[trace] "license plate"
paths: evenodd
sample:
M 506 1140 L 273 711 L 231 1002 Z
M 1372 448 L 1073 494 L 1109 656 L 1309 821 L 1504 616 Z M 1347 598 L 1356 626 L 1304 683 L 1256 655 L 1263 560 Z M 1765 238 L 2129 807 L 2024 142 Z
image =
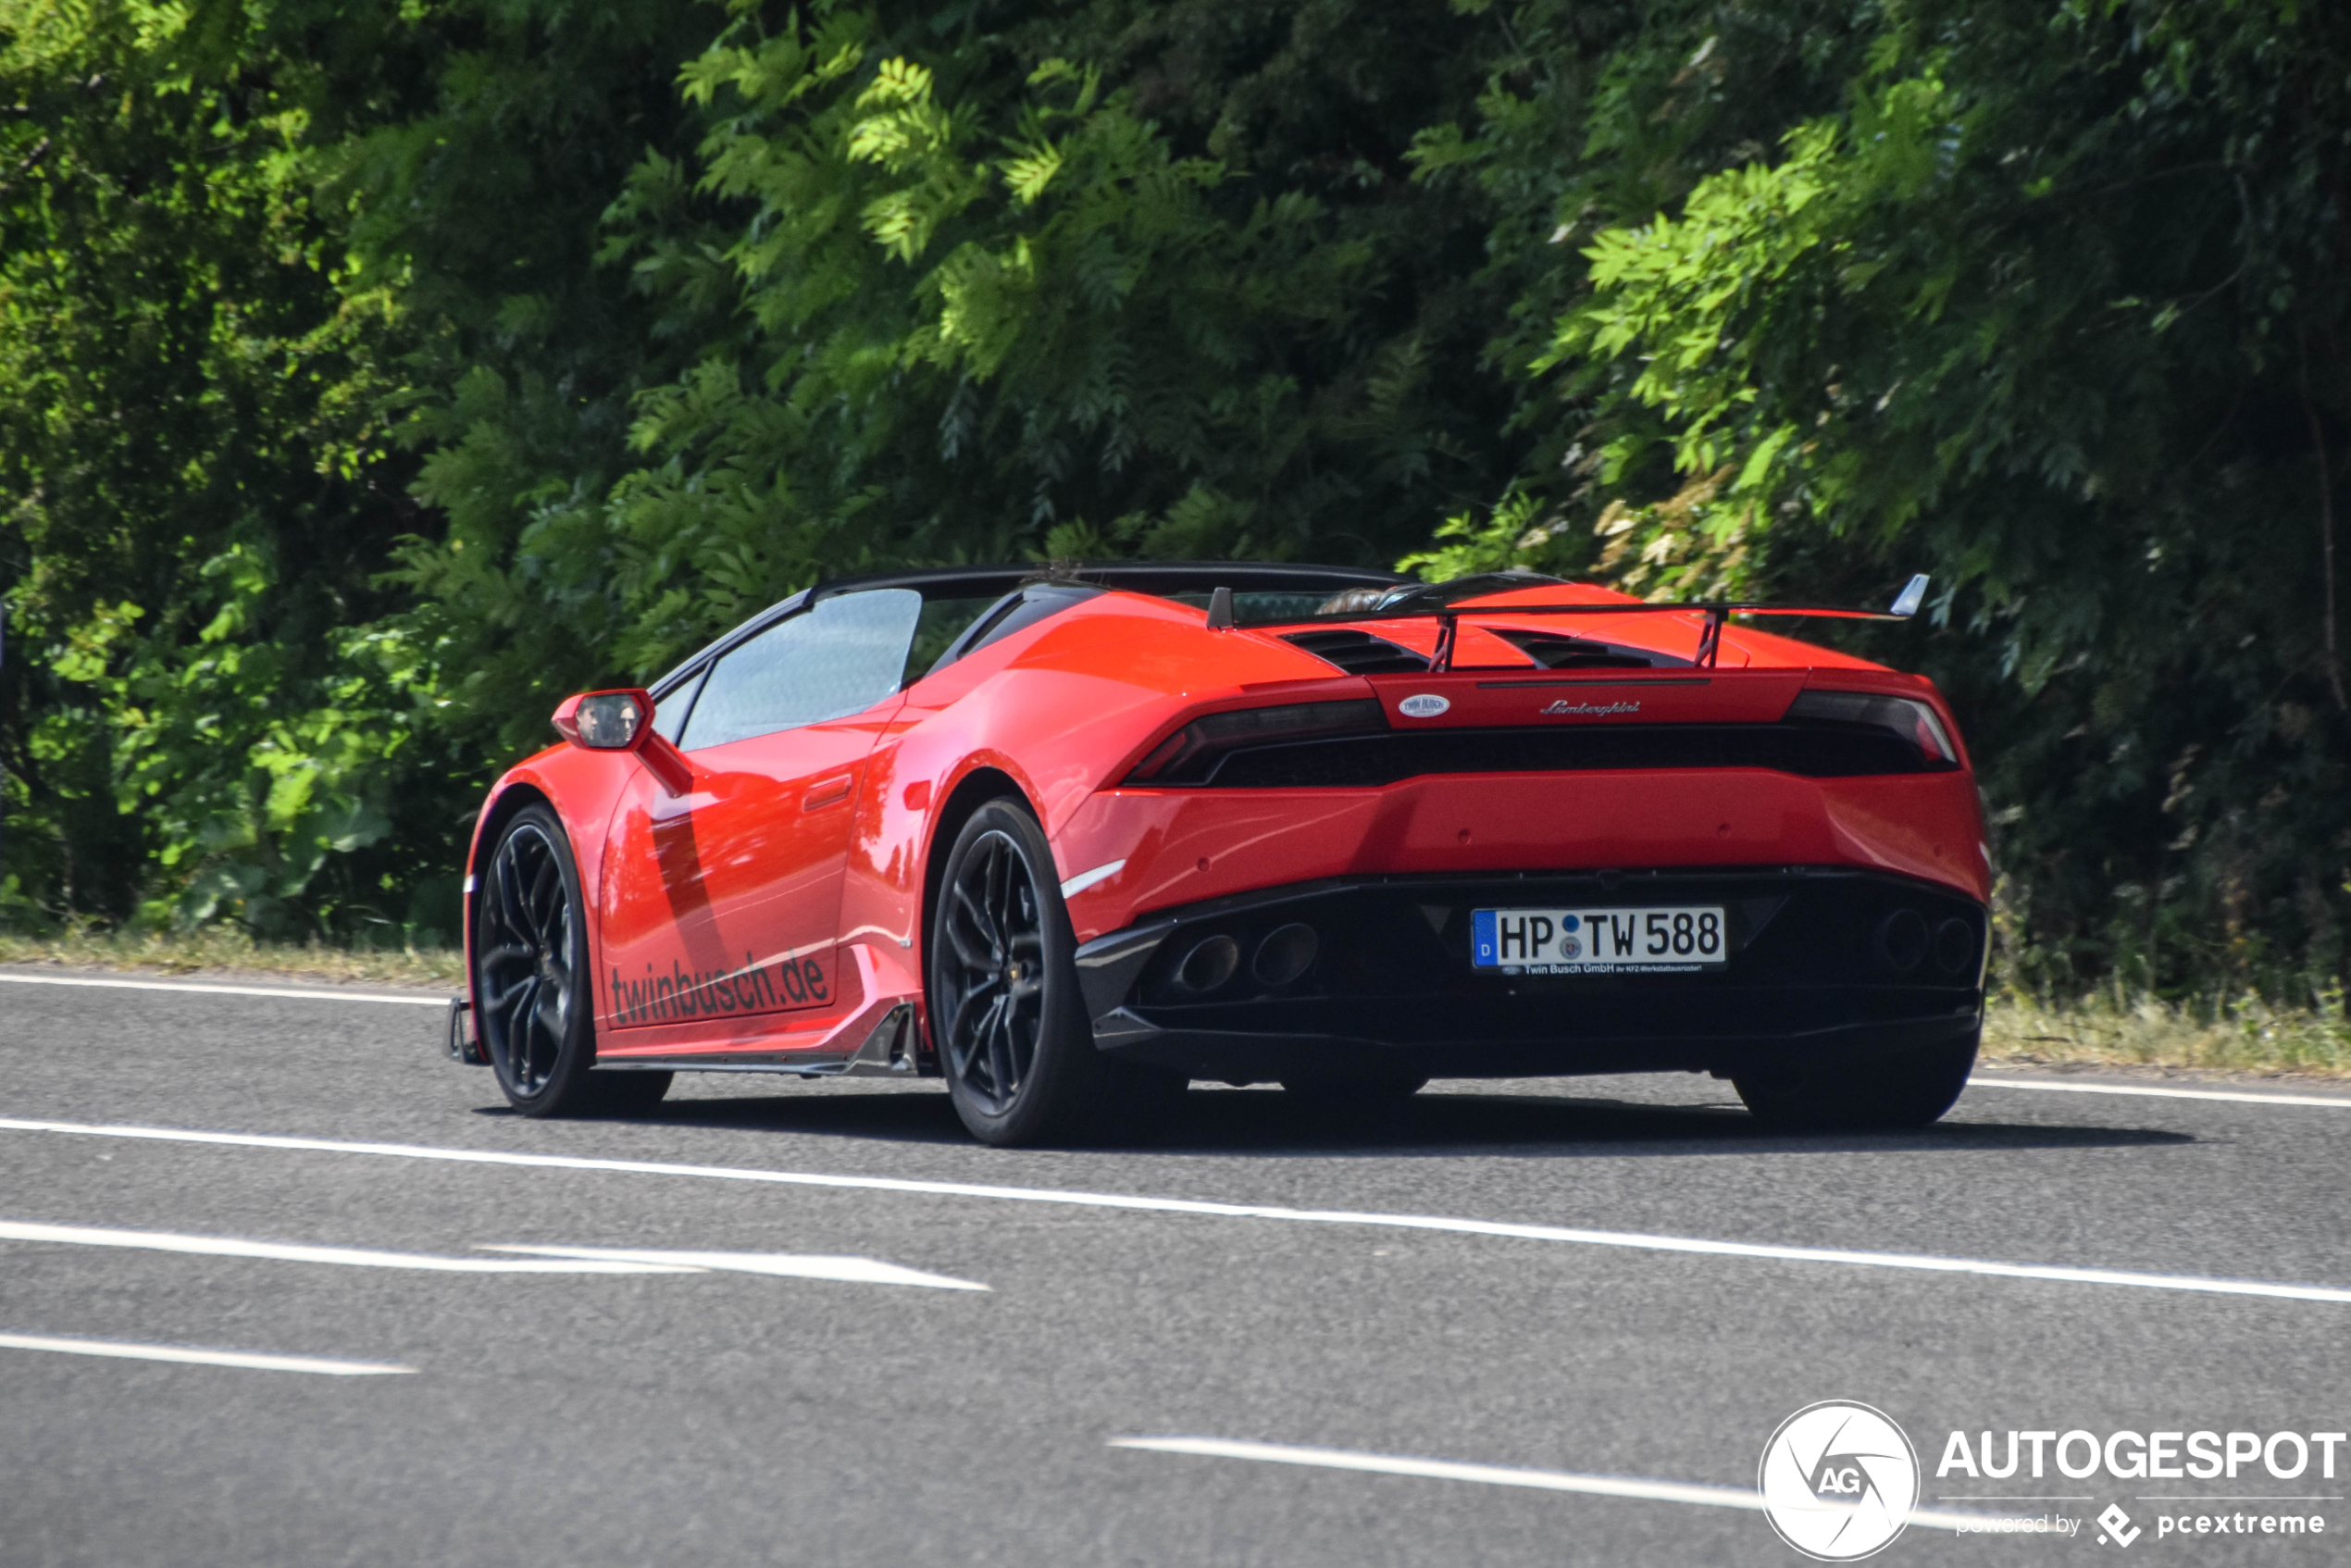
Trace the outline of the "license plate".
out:
M 1726 966 L 1728 954 L 1725 912 L 1722 906 L 1481 909 L 1473 912 L 1472 940 L 1474 967 L 1514 974 L 1674 973 Z

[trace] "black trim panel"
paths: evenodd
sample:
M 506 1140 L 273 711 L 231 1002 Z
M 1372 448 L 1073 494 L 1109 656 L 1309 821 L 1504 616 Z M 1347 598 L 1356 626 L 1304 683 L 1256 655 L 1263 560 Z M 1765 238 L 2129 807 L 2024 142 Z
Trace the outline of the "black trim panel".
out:
M 1931 763 L 1893 732 L 1870 727 L 1802 724 L 1628 724 L 1432 729 L 1272 743 L 1229 751 L 1198 786 L 1211 788 L 1376 788 L 1428 775 L 1572 771 L 1755 768 L 1815 778 L 1951 772 L 1954 765 Z
M 1467 1076 L 1668 1069 L 1731 1071 L 1866 1056 L 1953 1039 L 1980 1026 L 1985 915 L 1982 904 L 1945 888 L 1883 874 L 1835 867 L 1350 878 L 1264 891 L 1163 913 L 1081 947 L 1076 960 L 1100 1049 L 1206 1077 L 1271 1078 L 1287 1072 L 1390 1070 Z M 1721 970 L 1668 975 L 1540 976 L 1478 971 L 1470 964 L 1469 915 L 1477 907 L 1635 907 L 1721 903 L 1729 918 L 1730 963 Z M 1286 984 L 1257 979 L 1251 955 L 1276 929 L 1308 925 L 1320 943 L 1313 962 Z M 1231 940 L 1238 955 L 1226 978 L 1201 992 L 1187 986 L 1185 959 L 1218 937 Z M 1194 965 L 1192 980 L 1224 966 Z

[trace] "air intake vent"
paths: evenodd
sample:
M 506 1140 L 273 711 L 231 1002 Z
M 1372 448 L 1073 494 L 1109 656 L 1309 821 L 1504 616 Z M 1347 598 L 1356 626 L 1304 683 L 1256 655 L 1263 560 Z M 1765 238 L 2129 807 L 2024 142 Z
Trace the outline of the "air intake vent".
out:
M 1329 628 L 1287 635 L 1284 640 L 1350 674 L 1419 673 L 1427 670 L 1429 659 L 1405 647 L 1359 630 L 1345 628 Z
M 1503 628 L 1494 629 L 1496 634 L 1517 647 L 1541 667 L 1551 669 L 1598 668 L 1642 668 L 1688 666 L 1691 661 L 1666 653 L 1559 633 Z

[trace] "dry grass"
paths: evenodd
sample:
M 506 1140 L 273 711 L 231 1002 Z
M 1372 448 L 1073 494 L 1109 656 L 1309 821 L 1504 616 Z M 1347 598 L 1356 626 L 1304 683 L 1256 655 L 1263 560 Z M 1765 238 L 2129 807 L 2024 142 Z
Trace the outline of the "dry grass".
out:
M 128 933 L 80 933 L 45 937 L 0 935 L 0 964 L 31 964 L 155 974 L 228 973 L 300 978 L 317 982 L 367 982 L 450 988 L 462 984 L 464 968 L 461 952 L 445 949 L 375 950 L 258 943 L 236 927 L 210 927 L 187 934 Z
M 1991 1066 L 2112 1066 L 2215 1071 L 2238 1074 L 2351 1076 L 2351 1031 L 2340 997 L 2325 997 L 2310 1009 L 2283 1008 L 2252 995 L 2184 1007 L 2150 998 L 2108 997 L 2057 1005 L 2023 998 L 1995 998 L 1988 1014 L 1981 1061 Z

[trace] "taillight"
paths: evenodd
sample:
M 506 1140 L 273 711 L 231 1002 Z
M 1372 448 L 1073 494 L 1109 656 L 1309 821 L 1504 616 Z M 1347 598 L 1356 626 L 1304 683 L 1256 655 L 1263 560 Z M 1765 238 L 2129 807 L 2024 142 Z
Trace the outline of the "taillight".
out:
M 1937 768 L 1956 767 L 1960 764 L 1957 749 L 1935 711 L 1923 701 L 1890 695 L 1839 691 L 1808 690 L 1798 694 L 1785 716 L 1787 722 L 1834 725 L 1892 732 L 1917 751 L 1928 766 Z
M 1300 703 L 1234 710 L 1204 716 L 1175 732 L 1142 759 L 1126 778 L 1128 784 L 1184 784 L 1206 782 L 1228 754 L 1260 745 L 1385 732 L 1389 728 L 1380 703 L 1367 699 Z

